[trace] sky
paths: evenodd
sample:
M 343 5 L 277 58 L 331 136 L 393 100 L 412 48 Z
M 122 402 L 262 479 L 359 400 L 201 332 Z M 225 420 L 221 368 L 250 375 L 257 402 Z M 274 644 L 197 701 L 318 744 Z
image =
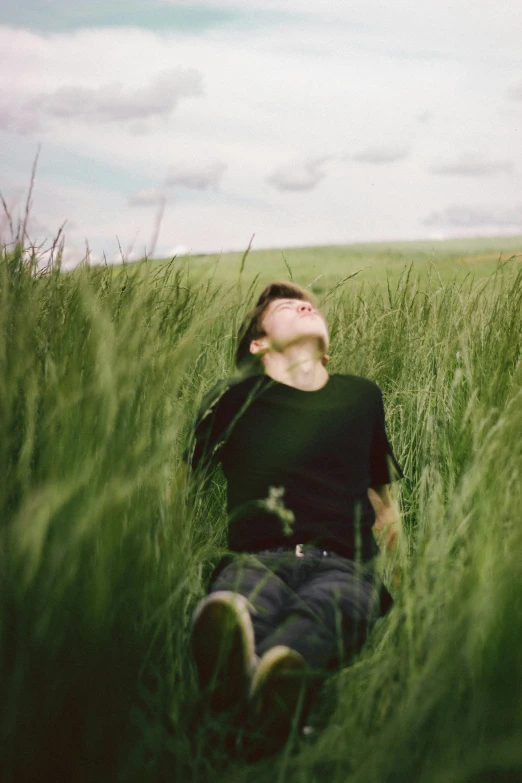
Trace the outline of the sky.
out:
M 35 155 L 39 152 L 29 227 L 31 242 L 50 242 L 65 221 L 66 265 L 75 266 L 89 250 L 91 261 L 158 256 L 246 249 L 253 234 L 253 248 L 341 244 L 356 242 L 522 234 L 522 3 L 506 0 L 286 0 L 95 0 L 79 3 L 62 0 L 3 0 L 0 12 L 0 191 L 14 220 L 23 213 Z M 8 219 L 0 215 L 0 232 L 6 237 Z

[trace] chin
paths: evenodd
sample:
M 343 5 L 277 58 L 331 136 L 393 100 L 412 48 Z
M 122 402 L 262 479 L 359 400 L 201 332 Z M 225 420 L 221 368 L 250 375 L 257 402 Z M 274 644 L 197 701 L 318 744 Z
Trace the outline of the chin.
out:
M 320 347 L 322 351 L 326 354 L 329 350 L 329 340 L 324 338 L 324 337 L 320 339 Z
M 303 319 L 304 321 L 303 325 L 304 327 L 302 331 L 304 334 L 315 337 L 323 342 L 327 344 L 329 341 L 329 337 L 327 333 L 325 333 L 324 327 L 320 324 L 311 319 Z
M 302 329 L 296 337 L 297 342 L 301 338 L 314 338 L 318 340 L 321 350 L 325 352 L 329 349 L 329 339 L 327 335 L 325 335 L 323 331 L 316 328 L 311 328 L 309 329 Z

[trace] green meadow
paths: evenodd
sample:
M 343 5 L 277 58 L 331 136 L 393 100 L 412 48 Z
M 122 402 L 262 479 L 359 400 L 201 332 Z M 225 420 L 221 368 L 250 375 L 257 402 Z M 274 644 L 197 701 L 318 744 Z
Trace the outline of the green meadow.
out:
M 503 783 L 522 779 L 522 527 L 519 520 L 522 506 L 522 239 L 501 239 L 260 251 L 77 269 L 67 274 L 42 254 L 16 245 L 3 246 L 0 267 L 0 777 L 4 783 L 32 781 L 119 782 L 336 783 Z M 391 612 L 378 624 L 360 655 L 335 674 L 318 693 L 306 736 L 294 736 L 279 755 L 249 764 L 231 752 L 231 726 L 209 714 L 199 695 L 189 649 L 190 619 L 214 564 L 225 550 L 224 480 L 218 471 L 206 487 L 175 477 L 199 402 L 216 380 L 233 373 L 234 340 L 241 319 L 266 281 L 290 278 L 316 292 L 329 322 L 332 337 L 330 370 L 372 377 L 383 389 L 390 440 L 407 477 L 394 490 L 402 512 L 403 533 L 397 558 L 405 573 Z M 394 564 L 380 563 L 385 578 Z
M 461 239 L 433 241 L 357 244 L 334 246 L 260 250 L 252 249 L 248 254 L 248 265 L 244 260 L 245 252 L 184 256 L 177 263 L 185 263 L 190 281 L 194 284 L 210 280 L 215 283 L 236 284 L 240 276 L 250 284 L 255 278 L 262 286 L 275 279 L 289 279 L 293 276 L 320 291 L 328 289 L 350 276 L 376 285 L 384 280 L 396 284 L 406 267 L 411 266 L 415 275 L 424 276 L 429 268 L 433 269 L 442 280 L 447 281 L 457 274 L 464 275 L 472 271 L 475 277 L 483 277 L 492 273 L 499 263 L 503 263 L 522 252 L 522 237 L 502 237 L 498 238 Z M 149 262 L 144 268 L 156 267 L 158 262 Z M 252 243 L 255 249 L 255 236 Z

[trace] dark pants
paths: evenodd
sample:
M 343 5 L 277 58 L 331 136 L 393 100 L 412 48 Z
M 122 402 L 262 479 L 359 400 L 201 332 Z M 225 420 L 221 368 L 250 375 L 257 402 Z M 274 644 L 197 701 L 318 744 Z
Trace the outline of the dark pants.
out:
M 252 606 L 251 617 L 255 633 L 256 653 L 260 656 L 275 645 L 285 645 L 299 652 L 311 667 L 322 670 L 341 664 L 363 645 L 369 630 L 391 603 L 391 598 L 376 579 L 372 570 L 340 556 L 314 548 L 305 550 L 303 556 L 298 557 L 293 549 L 234 555 L 220 568 L 210 584 L 209 592 L 224 590 L 240 593 L 248 599 Z

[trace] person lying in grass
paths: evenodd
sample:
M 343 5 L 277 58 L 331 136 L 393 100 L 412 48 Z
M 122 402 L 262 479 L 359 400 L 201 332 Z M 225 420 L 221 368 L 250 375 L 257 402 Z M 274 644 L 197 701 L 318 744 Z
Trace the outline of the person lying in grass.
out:
M 374 382 L 358 376 L 327 373 L 329 331 L 309 292 L 293 284 L 275 282 L 265 289 L 239 330 L 236 358 L 239 375 L 219 382 L 204 399 L 186 458 L 198 475 L 208 474 L 219 461 L 227 480 L 229 552 L 214 571 L 207 594 L 195 611 L 192 633 L 192 646 L 201 686 L 214 710 L 239 709 L 246 715 L 245 744 L 250 755 L 278 750 L 286 741 L 293 726 L 301 726 L 314 682 L 345 661 L 362 646 L 371 627 L 393 602 L 375 573 L 376 537 L 385 548 L 393 549 L 398 537 L 398 517 L 387 485 L 403 475 L 387 438 L 381 390 Z

